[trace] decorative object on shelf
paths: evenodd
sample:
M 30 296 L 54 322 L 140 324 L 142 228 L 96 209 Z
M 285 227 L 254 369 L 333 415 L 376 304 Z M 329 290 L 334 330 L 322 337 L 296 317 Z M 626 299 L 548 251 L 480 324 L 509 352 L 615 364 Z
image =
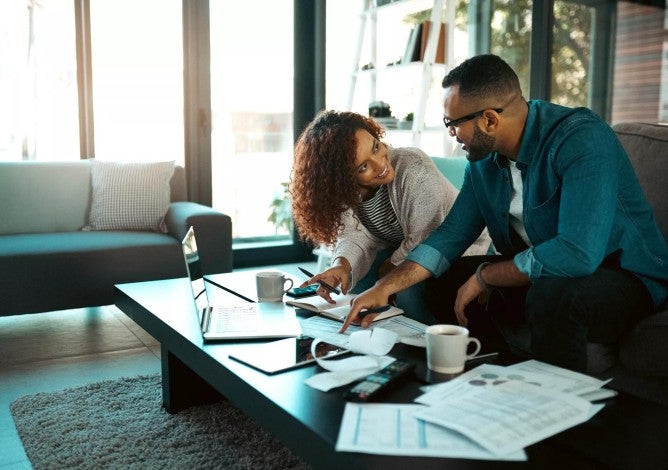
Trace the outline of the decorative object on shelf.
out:
M 369 116 L 376 118 L 387 118 L 392 117 L 391 108 L 389 104 L 385 102 L 381 101 L 374 101 L 369 104 Z

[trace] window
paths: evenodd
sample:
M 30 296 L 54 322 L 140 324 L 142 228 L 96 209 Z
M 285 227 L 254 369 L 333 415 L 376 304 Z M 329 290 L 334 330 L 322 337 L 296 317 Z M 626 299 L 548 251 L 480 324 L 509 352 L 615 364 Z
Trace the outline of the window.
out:
M 489 28 L 490 32 L 491 46 L 490 52 L 503 58 L 513 69 L 517 73 L 525 97 L 529 97 L 530 83 L 530 52 L 532 25 L 532 0 L 496 0 L 492 2 L 491 24 Z
M 184 165 L 183 76 L 181 0 L 91 0 L 91 35 L 95 145 L 95 158 L 113 160 L 176 161 L 179 165 Z
M 74 2 L 67 0 L 33 1 L 0 1 L 0 104 L 0 160 L 63 160 L 79 158 L 79 142 L 76 52 L 74 17 Z
M 288 180 L 292 163 L 293 135 L 292 124 L 293 100 L 293 0 L 267 0 L 256 2 L 210 2 L 212 137 L 212 205 L 233 218 L 233 237 L 236 249 L 264 244 L 293 244 L 289 201 L 285 193 L 285 184 Z
M 612 91 L 611 122 L 637 121 L 648 122 L 668 121 L 668 19 L 664 2 L 658 1 L 640 3 L 620 0 L 617 5 L 617 22 L 615 44 L 614 78 Z

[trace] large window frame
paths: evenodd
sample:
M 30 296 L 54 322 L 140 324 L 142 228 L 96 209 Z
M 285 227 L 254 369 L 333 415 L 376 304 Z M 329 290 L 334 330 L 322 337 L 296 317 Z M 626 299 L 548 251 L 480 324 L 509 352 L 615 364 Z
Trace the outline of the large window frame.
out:
M 210 73 L 209 0 L 183 0 L 184 126 L 184 158 L 189 200 L 210 206 L 212 201 L 211 98 Z M 295 98 L 293 118 L 294 140 L 304 127 L 324 105 L 324 62 L 325 0 L 294 0 L 295 68 Z M 75 0 L 75 9 L 80 141 L 80 159 L 95 157 L 94 115 L 93 110 L 93 76 L 91 44 L 90 0 Z M 314 258 L 310 248 L 302 244 L 295 233 L 291 244 L 287 245 L 234 249 L 234 268 L 294 262 Z
M 592 49 L 590 73 L 588 77 L 590 93 L 588 107 L 609 122 L 611 114 L 612 90 L 612 77 L 614 49 L 616 1 L 604 0 L 573 0 L 573 3 L 583 4 L 595 10 L 595 23 L 593 27 L 595 34 Z M 532 5 L 530 67 L 529 99 L 551 100 L 552 55 L 544 52 L 553 50 L 554 0 L 533 0 Z M 491 49 L 489 25 L 492 17 L 493 0 L 469 0 L 469 16 L 473 30 L 471 48 L 475 55 L 488 53 Z
M 211 206 L 212 193 L 211 116 L 209 19 L 209 0 L 183 0 L 184 108 L 185 162 L 190 200 Z M 295 64 L 293 130 L 295 139 L 306 125 L 325 104 L 325 54 L 326 0 L 294 0 L 294 56 Z M 615 2 L 600 0 L 578 0 L 596 9 L 596 28 L 597 40 L 592 54 L 591 97 L 590 107 L 605 119 L 610 118 L 612 54 L 609 38 L 614 37 Z M 94 156 L 94 138 L 90 22 L 90 0 L 75 0 L 81 159 Z M 531 67 L 530 98 L 550 100 L 550 55 L 544 54 L 544 50 L 551 50 L 553 14 L 553 0 L 533 1 L 532 8 Z M 313 258 L 311 247 L 301 244 L 295 232 L 292 245 L 236 249 L 234 253 L 234 268 L 294 262 Z M 475 28 L 471 46 L 472 54 L 489 52 L 489 24 L 493 2 L 489 0 L 470 0 L 469 6 L 470 26 Z

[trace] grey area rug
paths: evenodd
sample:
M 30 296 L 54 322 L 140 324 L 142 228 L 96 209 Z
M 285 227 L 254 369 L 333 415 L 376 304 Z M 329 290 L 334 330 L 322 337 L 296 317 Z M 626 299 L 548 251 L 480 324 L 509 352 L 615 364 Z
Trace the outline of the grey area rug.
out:
M 241 411 L 228 402 L 189 408 L 171 416 L 162 407 L 160 375 L 152 375 L 106 381 L 52 393 L 42 393 L 20 397 L 9 406 L 27 455 L 35 469 L 147 468 L 236 469 L 309 469 L 308 465 Z

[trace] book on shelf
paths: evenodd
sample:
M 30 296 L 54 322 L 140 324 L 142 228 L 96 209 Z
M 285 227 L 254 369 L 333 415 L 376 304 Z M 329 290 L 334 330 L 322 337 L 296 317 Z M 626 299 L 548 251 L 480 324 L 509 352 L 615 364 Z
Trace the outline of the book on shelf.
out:
M 411 31 L 408 40 L 404 55 L 401 62 L 403 64 L 407 64 L 416 61 L 420 60 L 421 49 L 420 48 L 422 33 L 422 25 L 420 24 L 414 27 Z
M 346 318 L 350 310 L 350 302 L 357 296 L 354 294 L 348 294 L 344 295 L 332 295 L 332 299 L 335 300 L 335 304 L 330 304 L 323 298 L 319 296 L 315 296 L 305 299 L 287 300 L 286 304 L 294 307 L 299 308 L 313 312 L 328 318 L 343 322 Z M 376 321 L 403 314 L 403 310 L 395 306 L 390 306 L 390 308 L 380 313 L 373 319 Z
M 446 35 L 446 24 L 441 22 L 439 35 L 437 43 L 437 48 L 434 63 L 445 64 L 445 44 L 444 39 Z M 420 39 L 421 45 L 419 56 L 419 60 L 425 61 L 424 56 L 430 31 L 431 21 L 426 21 L 421 24 L 422 28 Z

